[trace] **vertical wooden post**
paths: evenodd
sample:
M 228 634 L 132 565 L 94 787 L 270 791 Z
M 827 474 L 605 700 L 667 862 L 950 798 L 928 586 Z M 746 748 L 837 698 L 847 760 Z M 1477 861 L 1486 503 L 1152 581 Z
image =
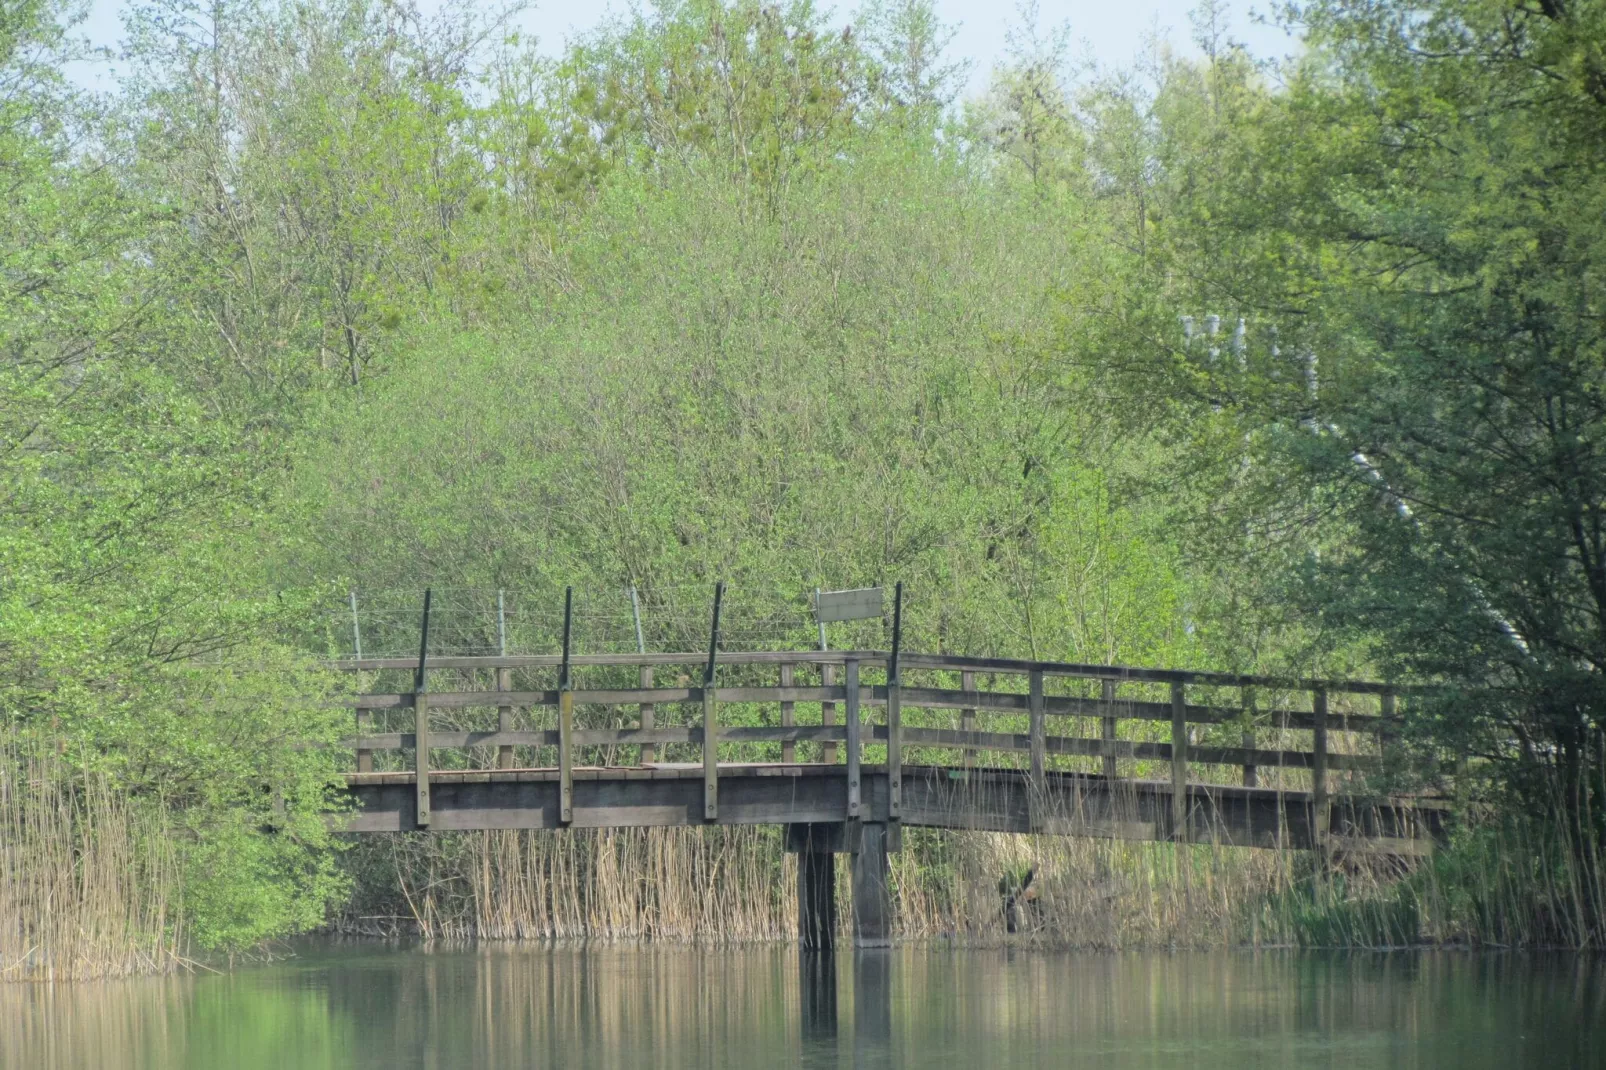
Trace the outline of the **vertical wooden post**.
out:
M 1172 837 L 1175 842 L 1184 843 L 1188 840 L 1187 754 L 1188 750 L 1185 686 L 1182 682 L 1174 682 L 1171 686 L 1171 735 L 1172 757 L 1171 783 L 1172 791 Z
M 430 742 L 427 688 L 427 658 L 432 592 L 431 588 L 426 588 L 423 609 L 419 658 L 415 674 L 414 708 L 416 824 L 421 828 L 428 828 L 431 818 L 431 800 L 429 774 Z
M 1253 750 L 1257 744 L 1256 732 L 1253 726 L 1256 696 L 1253 688 L 1245 687 L 1242 691 L 1242 697 L 1247 720 L 1251 726 L 1243 730 L 1241 737 L 1241 744 L 1244 749 Z M 1245 787 L 1258 787 L 1258 768 L 1253 762 L 1246 762 L 1242 769 L 1242 782 Z
M 716 688 L 717 655 L 720 637 L 720 617 L 725 583 L 716 583 L 713 608 L 710 645 L 702 689 L 703 713 L 704 821 L 717 821 L 718 813 L 718 740 L 719 728 L 717 711 Z
M 501 769 L 511 769 L 514 763 L 513 747 L 509 744 L 498 745 L 497 756 L 497 767 Z M 506 733 L 512 731 L 512 706 L 503 705 L 498 707 L 498 733 Z M 504 692 L 511 690 L 511 669 L 506 667 L 498 667 L 496 671 L 496 690 Z
M 822 725 L 834 725 L 836 721 L 836 705 L 834 701 L 822 701 L 821 706 L 821 715 Z M 838 756 L 837 745 L 833 742 L 828 742 L 821 745 L 821 763 L 826 764 L 835 764 Z M 834 686 L 836 679 L 835 665 L 821 665 L 821 681 L 822 687 Z
M 574 702 L 570 670 L 570 654 L 572 631 L 572 587 L 566 588 L 562 642 L 562 654 L 558 686 L 559 776 L 560 780 L 559 819 L 561 823 L 567 824 L 573 821 L 573 762 L 572 747 Z
M 1106 679 L 1101 682 L 1101 701 L 1106 711 L 1101 719 L 1101 735 L 1106 747 L 1102 762 L 1102 772 L 1107 781 L 1116 781 L 1118 773 L 1117 760 L 1112 751 L 1117 738 L 1117 718 L 1115 714 L 1115 704 L 1117 685 L 1115 680 Z
M 1330 812 L 1327 794 L 1326 774 L 1327 764 L 1327 731 L 1328 697 L 1325 689 L 1320 688 L 1313 690 L 1313 758 L 1312 762 L 1313 842 L 1318 852 L 1325 852 L 1330 825 Z
M 852 855 L 852 902 L 855 946 L 869 948 L 890 946 L 892 926 L 892 904 L 888 879 L 887 826 L 879 822 L 865 822 Z
M 901 740 L 901 685 L 895 679 L 887 684 L 887 711 L 888 741 L 887 762 L 889 793 L 889 820 L 896 822 L 901 819 L 901 769 L 902 763 Z
M 780 712 L 781 724 L 783 728 L 795 727 L 795 703 L 784 699 L 780 704 Z M 784 689 L 794 686 L 794 666 L 790 664 L 782 664 L 780 668 L 780 686 Z M 796 759 L 796 741 L 787 740 L 782 742 L 781 759 L 783 763 L 794 763 Z
M 572 744 L 574 712 L 573 690 L 564 685 L 559 691 L 558 720 L 559 741 L 558 756 L 560 783 L 560 822 L 567 824 L 573 821 L 573 763 Z
M 829 950 L 833 946 L 836 924 L 835 901 L 835 874 L 834 855 L 823 841 L 824 826 L 802 826 L 803 841 L 798 857 L 798 910 L 800 942 L 804 950 Z
M 977 712 L 975 708 L 963 708 L 961 712 L 960 728 L 963 732 L 976 732 L 976 716 Z M 967 670 L 961 673 L 961 689 L 966 692 L 974 692 L 976 688 L 976 672 Z M 967 769 L 973 767 L 977 753 L 975 748 L 966 746 L 962 751 L 962 766 Z
M 415 776 L 416 794 L 416 820 L 419 828 L 427 828 L 431 819 L 431 807 L 429 773 L 430 737 L 429 730 L 428 695 L 421 690 L 414 693 Z
M 1395 722 L 1396 716 L 1396 695 L 1392 691 L 1383 693 L 1380 700 L 1380 722 L 1378 736 L 1379 757 L 1386 770 L 1388 751 L 1393 739 L 1397 737 Z
M 719 729 L 715 688 L 711 683 L 702 688 L 702 714 L 704 793 L 704 821 L 715 821 L 718 816 L 718 735 Z
M 847 818 L 856 820 L 861 816 L 860 775 L 862 749 L 861 745 L 859 663 L 856 659 L 849 659 L 844 664 L 845 689 L 846 757 L 848 786 L 847 805 Z
M 355 712 L 356 733 L 359 740 L 371 731 L 373 716 L 371 710 L 359 708 Z M 356 751 L 357 773 L 368 773 L 373 771 L 373 763 L 372 750 L 359 747 Z
M 651 729 L 655 727 L 655 703 L 644 702 L 639 705 L 639 724 L 642 729 Z M 639 762 L 643 765 L 653 763 L 656 759 L 656 749 L 653 743 L 645 743 L 641 745 Z M 641 666 L 639 670 L 639 686 L 644 689 L 653 688 L 653 666 Z
M 1028 801 L 1029 811 L 1029 825 L 1034 829 L 1041 827 L 1042 812 L 1046 802 L 1046 726 L 1043 670 L 1031 670 L 1029 678 L 1030 785 Z
M 888 734 L 887 765 L 889 798 L 888 807 L 888 821 L 895 829 L 889 838 L 894 846 L 900 845 L 902 829 L 896 829 L 901 819 L 901 681 L 900 674 L 902 581 L 895 586 L 893 635 L 892 648 L 888 664 L 886 717 Z

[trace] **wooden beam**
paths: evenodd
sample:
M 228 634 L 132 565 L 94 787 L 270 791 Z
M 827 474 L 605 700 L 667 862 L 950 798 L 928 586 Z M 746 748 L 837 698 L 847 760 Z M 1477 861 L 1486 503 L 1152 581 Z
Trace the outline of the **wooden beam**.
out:
M 1172 720 L 1171 731 L 1172 836 L 1178 842 L 1186 842 L 1188 809 L 1187 778 L 1188 743 L 1186 714 L 1185 685 L 1179 681 L 1171 685 Z
M 821 674 L 822 690 L 833 691 L 836 677 L 836 666 L 832 664 L 821 665 Z M 829 726 L 836 724 L 836 703 L 821 699 L 821 724 Z M 821 747 L 821 760 L 822 764 L 835 764 L 838 756 L 836 744 L 828 743 Z
M 890 947 L 892 931 L 892 903 L 888 875 L 887 842 L 887 826 L 879 822 L 865 822 L 855 851 L 851 856 L 851 873 L 854 941 L 858 948 Z
M 845 685 L 846 757 L 848 785 L 847 804 L 847 818 L 856 819 L 861 816 L 861 769 L 862 749 L 860 716 L 859 661 L 851 660 L 844 664 Z
M 961 707 L 960 724 L 960 730 L 970 732 L 976 730 L 976 717 L 977 711 L 974 706 Z M 961 674 L 961 684 L 963 692 L 975 692 L 976 673 L 972 671 L 966 671 Z M 974 748 L 966 748 L 962 753 L 962 764 L 964 768 L 970 768 L 974 765 L 976 754 Z
M 1313 811 L 1313 836 L 1318 852 L 1324 852 L 1330 828 L 1330 808 L 1327 796 L 1326 774 L 1328 761 L 1326 727 L 1328 699 L 1326 690 L 1318 688 L 1313 691 L 1312 695 L 1315 724 L 1313 731 L 1313 762 L 1311 767 Z
M 655 704 L 650 701 L 644 701 L 639 704 L 639 726 L 646 731 L 655 728 Z M 652 690 L 654 669 L 651 665 L 644 665 L 639 668 L 639 685 L 644 690 Z M 642 743 L 639 760 L 644 765 L 653 763 L 656 759 L 656 746 L 651 743 Z
M 1106 679 L 1101 682 L 1101 702 L 1106 710 L 1101 719 L 1101 735 L 1103 742 L 1114 743 L 1117 739 L 1117 719 L 1115 708 L 1117 681 Z M 1102 760 L 1102 771 L 1105 778 L 1112 782 L 1117 779 L 1117 760 L 1112 750 L 1104 754 Z
M 358 708 L 355 712 L 356 731 L 359 739 L 372 731 L 372 711 Z M 373 771 L 373 764 L 372 749 L 358 747 L 356 751 L 356 764 L 358 773 L 368 773 Z
M 795 703 L 784 699 L 780 703 L 780 718 L 782 727 L 792 727 L 795 723 Z M 780 684 L 783 691 L 794 684 L 794 666 L 789 663 L 780 665 Z M 785 763 L 793 763 L 796 759 L 796 749 L 794 741 L 787 741 L 782 744 L 781 760 Z
M 1245 688 L 1241 690 L 1247 726 L 1241 733 L 1241 745 L 1246 749 L 1255 749 L 1257 741 L 1254 726 L 1255 716 L 1255 692 L 1253 688 Z M 1251 763 L 1245 763 L 1242 768 L 1242 784 L 1247 787 L 1255 787 L 1258 783 L 1257 767 Z
M 889 792 L 888 803 L 889 821 L 897 822 L 901 814 L 902 774 L 901 686 L 895 681 L 888 684 L 887 719 L 887 767 Z
M 505 733 L 512 731 L 512 718 L 513 708 L 508 705 L 503 705 L 498 708 L 498 732 Z M 498 748 L 496 760 L 497 767 L 504 769 L 512 768 L 514 764 L 514 755 L 512 745 L 503 745 Z M 511 669 L 504 667 L 496 669 L 497 688 L 501 692 L 511 691 Z
M 704 688 L 702 704 L 703 760 L 704 780 L 704 797 L 703 816 L 706 821 L 715 821 L 718 817 L 718 727 L 717 703 L 714 687 Z
M 428 695 L 420 691 L 414 694 L 414 734 L 415 768 L 416 822 L 420 828 L 428 828 L 431 818 L 431 806 L 429 768 L 431 744 L 429 730 L 429 708 Z
M 1029 675 L 1030 797 L 1033 817 L 1038 817 L 1046 803 L 1045 787 L 1046 765 L 1046 733 L 1044 691 L 1044 673 L 1034 670 Z M 1035 820 L 1031 823 L 1035 826 L 1041 822 Z
M 574 692 L 565 688 L 560 693 L 558 712 L 558 754 L 560 781 L 559 820 L 566 825 L 573 820 L 573 778 Z

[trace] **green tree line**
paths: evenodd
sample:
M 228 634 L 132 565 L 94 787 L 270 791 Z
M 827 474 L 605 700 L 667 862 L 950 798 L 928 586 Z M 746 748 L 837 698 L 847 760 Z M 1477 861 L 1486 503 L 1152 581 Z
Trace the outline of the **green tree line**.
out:
M 182 859 L 184 924 L 203 946 L 238 948 L 320 924 L 352 880 L 323 819 L 338 799 L 340 717 L 329 709 L 322 610 L 348 588 L 509 587 L 558 603 L 563 588 L 636 589 L 661 606 L 681 587 L 727 579 L 761 617 L 795 609 L 812 588 L 904 581 L 911 646 L 952 651 L 1269 672 L 1370 674 L 1433 687 L 1404 706 L 1412 786 L 1434 783 L 1446 754 L 1469 759 L 1489 800 L 1556 833 L 1592 878 L 1583 911 L 1599 934 L 1606 821 L 1606 366 L 1601 281 L 1606 248 L 1606 5 L 1597 0 L 1317 0 L 1279 10 L 1303 43 L 1278 65 L 1249 56 L 1205 0 L 1187 53 L 1158 45 L 1132 69 L 1071 68 L 1063 35 L 1026 25 L 981 94 L 965 99 L 945 29 L 924 0 L 878 0 L 830 17 L 805 0 L 667 0 L 605 24 L 548 60 L 509 30 L 508 12 L 366 0 L 156 0 L 130 8 L 116 87 L 93 95 L 71 85 L 77 9 L 61 0 L 4 0 L 0 14 L 0 495 L 0 692 L 9 738 L 45 746 L 161 813 Z

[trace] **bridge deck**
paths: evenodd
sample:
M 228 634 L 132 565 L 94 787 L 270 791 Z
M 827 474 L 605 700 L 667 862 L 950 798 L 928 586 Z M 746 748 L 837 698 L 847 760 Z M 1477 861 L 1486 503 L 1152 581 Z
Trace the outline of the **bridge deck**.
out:
M 1246 847 L 1302 849 L 1315 848 L 1316 799 L 1311 792 L 1190 783 L 1186 790 L 1186 827 L 1175 827 L 1170 782 L 1106 778 L 1093 774 L 1049 772 L 1035 790 L 1027 770 L 902 766 L 902 826 L 1160 841 L 1180 840 Z M 720 805 L 715 821 L 704 820 L 704 766 L 577 767 L 572 770 L 572 821 L 560 821 L 561 769 L 431 770 L 433 830 L 597 828 L 772 824 L 847 826 L 848 782 L 846 766 L 811 763 L 719 764 Z M 1327 847 L 1333 850 L 1401 855 L 1423 855 L 1444 832 L 1444 805 L 1433 799 L 1363 799 L 1337 795 L 1329 799 Z M 348 774 L 347 785 L 356 807 L 347 831 L 366 833 L 416 830 L 416 776 L 409 771 Z M 889 823 L 889 779 L 885 765 L 862 765 L 862 822 Z

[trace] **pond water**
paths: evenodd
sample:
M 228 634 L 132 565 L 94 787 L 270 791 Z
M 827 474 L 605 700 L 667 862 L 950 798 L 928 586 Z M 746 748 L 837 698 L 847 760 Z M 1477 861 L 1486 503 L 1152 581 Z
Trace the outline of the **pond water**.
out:
M 1606 1067 L 1606 970 L 1596 958 L 1455 953 L 1348 955 L 1241 952 L 1159 955 L 960 950 L 930 946 L 818 956 L 783 947 L 732 949 L 487 947 L 459 952 L 345 943 L 307 947 L 291 960 L 219 974 L 88 984 L 0 984 L 0 1066 L 10 1070 L 127 1070 L 504 1068 L 915 1067 L 1142 1067 L 1519 1068 Z

